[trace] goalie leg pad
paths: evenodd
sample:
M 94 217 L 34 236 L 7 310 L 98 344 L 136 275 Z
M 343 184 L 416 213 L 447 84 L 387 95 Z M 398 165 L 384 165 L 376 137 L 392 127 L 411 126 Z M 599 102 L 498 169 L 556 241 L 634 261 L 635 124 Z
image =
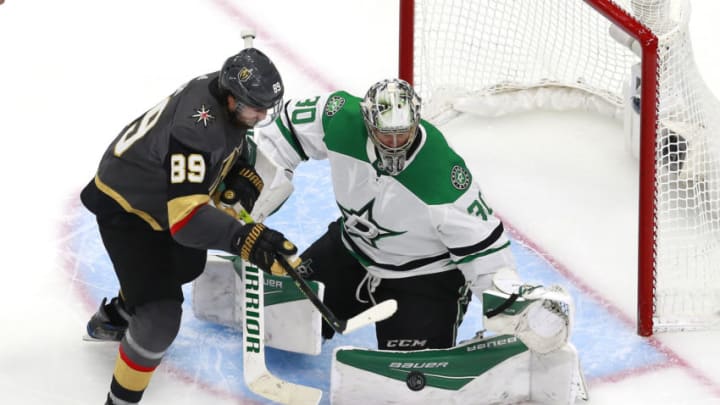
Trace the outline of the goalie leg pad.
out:
M 286 276 L 274 276 L 269 274 L 264 277 L 265 282 L 264 289 L 267 296 L 265 300 L 265 343 L 268 347 L 295 352 L 316 355 L 321 351 L 322 338 L 320 332 L 322 325 L 321 314 L 295 285 L 291 278 Z M 194 315 L 199 319 L 228 326 L 238 330 L 243 330 L 243 312 L 244 292 L 242 280 L 236 273 L 243 262 L 236 256 L 223 256 L 209 255 L 204 272 L 193 283 L 192 311 Z M 322 299 L 325 289 L 321 282 L 307 281 L 313 290 Z M 293 329 L 293 334 L 286 333 Z
M 435 349 L 415 351 L 380 351 L 347 347 L 336 348 L 333 355 L 331 381 L 331 403 L 338 405 L 363 403 L 374 404 L 423 404 L 434 403 L 463 405 L 470 404 L 482 404 L 515 403 L 529 401 L 554 405 L 575 403 L 576 399 L 588 399 L 576 349 L 570 343 L 549 354 L 533 353 L 514 336 L 503 335 L 484 339 L 474 339 L 451 349 Z

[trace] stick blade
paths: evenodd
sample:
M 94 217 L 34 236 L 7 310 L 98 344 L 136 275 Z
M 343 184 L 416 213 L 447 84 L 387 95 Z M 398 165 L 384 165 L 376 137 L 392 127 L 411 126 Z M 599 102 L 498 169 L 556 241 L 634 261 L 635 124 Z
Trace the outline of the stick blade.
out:
M 287 381 L 281 380 L 269 373 L 260 376 L 253 381 L 248 381 L 247 384 L 251 391 L 263 397 L 281 404 L 292 405 L 318 405 L 322 396 L 322 391 L 318 389 L 306 386 L 295 384 Z
M 355 316 L 347 320 L 347 323 L 345 329 L 342 333 L 344 334 L 349 333 L 364 326 L 378 322 L 388 318 L 396 312 L 397 308 L 397 301 L 394 299 L 388 299 L 377 304 Z

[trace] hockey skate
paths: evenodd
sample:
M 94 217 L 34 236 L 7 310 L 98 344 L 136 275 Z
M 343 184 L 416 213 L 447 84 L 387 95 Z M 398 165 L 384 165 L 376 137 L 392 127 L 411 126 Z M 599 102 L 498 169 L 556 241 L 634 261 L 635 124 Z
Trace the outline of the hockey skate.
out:
M 103 299 L 97 312 L 92 316 L 87 325 L 87 333 L 84 337 L 84 340 L 91 341 L 121 341 L 128 326 L 130 316 L 124 308 L 123 302 L 116 297 L 111 299 L 107 304 L 107 297 Z

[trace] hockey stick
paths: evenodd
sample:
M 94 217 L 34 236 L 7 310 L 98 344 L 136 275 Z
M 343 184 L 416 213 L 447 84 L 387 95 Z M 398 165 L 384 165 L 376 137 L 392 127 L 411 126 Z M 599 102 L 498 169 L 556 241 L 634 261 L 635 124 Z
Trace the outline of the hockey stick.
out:
M 270 373 L 266 366 L 264 341 L 265 337 L 264 322 L 264 278 L 263 271 L 243 261 L 241 278 L 243 283 L 244 297 L 243 301 L 244 319 L 243 344 L 243 376 L 246 384 L 252 392 L 281 404 L 296 405 L 318 405 L 322 396 L 322 390 L 282 380 Z M 243 30 L 242 36 L 246 48 L 252 48 L 255 36 L 254 30 Z M 247 223 L 253 222 L 252 218 L 243 208 L 241 220 Z
M 287 257 L 280 255 L 273 264 L 271 271 L 274 274 L 288 274 L 293 280 L 295 284 L 317 309 L 326 321 L 337 333 L 344 334 L 351 332 L 367 325 L 381 321 L 388 318 L 396 312 L 397 308 L 397 301 L 393 299 L 389 299 L 379 303 L 351 318 L 346 320 L 340 319 L 327 307 L 297 271 L 296 268 L 300 265 L 301 261 L 297 256 Z M 232 209 L 239 220 L 247 224 L 255 222 L 252 216 L 243 207 L 239 206 L 231 207 L 221 202 L 221 206 Z
M 267 368 L 265 360 L 264 337 L 264 272 L 242 260 L 242 272 L 237 274 L 243 279 L 244 296 L 243 303 L 245 323 L 243 345 L 243 375 L 246 384 L 252 392 L 282 404 L 303 405 L 317 405 L 322 397 L 322 390 L 285 381 L 271 374 Z M 298 273 L 295 268 L 301 260 L 296 256 L 292 259 L 296 266 L 291 265 L 284 256 L 280 256 L 273 266 L 282 266 L 274 272 L 282 273 L 282 269 L 293 278 L 296 285 L 316 307 L 329 324 L 340 333 L 347 333 L 369 324 L 385 319 L 393 314 L 397 308 L 397 301 L 387 300 L 347 320 L 339 320 L 319 298 L 307 283 Z M 246 223 L 255 222 L 243 208 L 238 216 Z
M 315 388 L 297 384 L 282 380 L 272 374 L 266 367 L 264 341 L 264 279 L 263 272 L 247 263 L 242 262 L 242 274 L 244 294 L 243 306 L 244 312 L 243 351 L 243 373 L 245 382 L 251 391 L 266 398 L 282 404 L 297 405 L 318 405 L 322 396 L 322 391 Z
M 396 312 L 397 308 L 397 301 L 393 299 L 388 299 L 377 304 L 349 319 L 345 320 L 338 318 L 320 299 L 297 271 L 296 268 L 301 262 L 298 256 L 294 256 L 289 258 L 293 263 L 289 262 L 287 258 L 279 254 L 272 266 L 271 270 L 273 274 L 280 274 L 287 273 L 293 280 L 295 284 L 317 309 L 326 321 L 337 333 L 344 334 L 354 331 L 364 326 L 378 322 L 388 318 Z M 252 216 L 242 207 L 237 215 L 240 220 L 246 223 L 254 223 Z
M 296 256 L 292 257 L 293 264 L 289 263 L 287 258 L 280 255 L 276 261 L 288 275 L 292 278 L 296 285 L 306 296 L 318 310 L 329 325 L 337 332 L 341 334 L 346 334 L 367 325 L 386 319 L 395 313 L 397 309 L 397 301 L 393 299 L 389 299 L 381 302 L 353 317 L 347 320 L 339 319 L 318 297 L 307 283 L 297 271 L 296 268 L 300 263 L 300 259 Z M 273 268 L 277 265 L 273 263 Z M 274 273 L 278 273 L 277 269 Z

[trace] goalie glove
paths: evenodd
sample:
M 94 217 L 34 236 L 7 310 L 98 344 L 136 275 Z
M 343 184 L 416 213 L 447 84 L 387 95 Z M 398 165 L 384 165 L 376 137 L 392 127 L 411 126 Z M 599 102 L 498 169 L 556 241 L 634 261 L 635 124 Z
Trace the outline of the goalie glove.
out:
M 281 275 L 285 274 L 284 269 L 276 261 L 278 255 L 291 256 L 297 254 L 297 247 L 291 242 L 286 239 L 283 234 L 271 229 L 260 223 L 251 223 L 242 226 L 234 238 L 234 246 L 238 254 L 245 260 L 254 264 L 264 271 L 276 275 Z
M 572 298 L 563 287 L 556 285 L 548 287 L 524 285 L 518 286 L 514 283 L 507 283 L 512 278 L 507 275 L 508 269 L 502 269 L 496 274 L 492 288 L 483 292 L 484 325 L 486 329 L 501 334 L 512 334 L 518 337 L 531 351 L 542 354 L 551 352 L 562 347 L 568 342 L 570 335 L 574 310 Z
M 224 180 L 225 189 L 217 197 L 217 206 L 227 213 L 237 218 L 244 212 L 251 212 L 264 186 L 264 182 L 255 169 L 250 165 L 243 161 L 238 161 Z

